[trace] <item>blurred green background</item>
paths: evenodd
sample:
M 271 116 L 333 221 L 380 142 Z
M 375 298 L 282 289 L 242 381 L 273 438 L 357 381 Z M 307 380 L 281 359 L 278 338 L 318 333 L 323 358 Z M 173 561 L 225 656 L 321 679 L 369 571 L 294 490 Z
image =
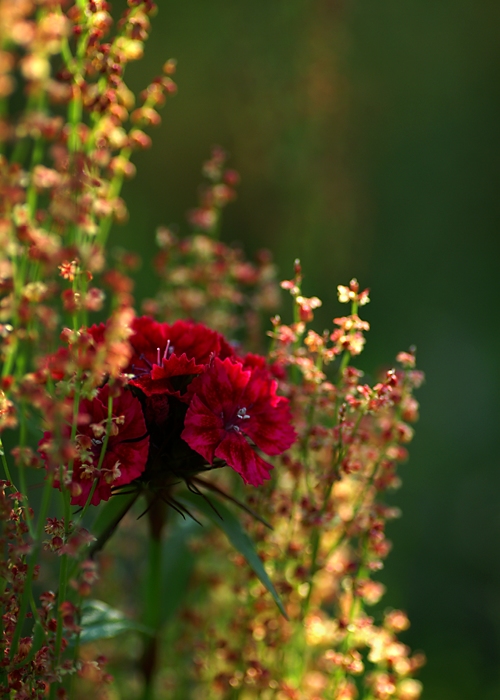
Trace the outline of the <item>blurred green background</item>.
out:
M 305 293 L 324 299 L 317 322 L 320 330 L 341 310 L 336 301 L 336 286 L 355 276 L 372 290 L 372 302 L 363 314 L 372 324 L 363 366 L 369 373 L 391 362 L 396 353 L 414 343 L 428 380 L 419 393 L 422 409 L 409 464 L 402 468 L 403 488 L 392 500 L 402 507 L 404 517 L 389 526 L 394 549 L 380 578 L 389 586 L 385 604 L 406 609 L 413 623 L 403 640 L 429 657 L 422 675 L 425 700 L 497 700 L 500 696 L 500 471 L 498 467 L 499 327 L 496 304 L 498 272 L 500 104 L 497 82 L 500 57 L 498 0 L 252 0 L 193 0 L 177 2 L 160 1 L 145 59 L 130 69 L 131 82 L 140 89 L 158 72 L 165 58 L 178 58 L 178 96 L 162 112 L 163 124 L 154 134 L 154 149 L 137 157 L 138 176 L 124 191 L 132 215 L 128 224 L 113 231 L 114 242 L 139 251 L 146 260 L 138 281 L 138 298 L 155 293 L 149 262 L 154 252 L 154 230 L 159 223 L 184 222 L 185 212 L 194 205 L 200 166 L 214 144 L 225 146 L 242 177 L 240 196 L 224 216 L 223 239 L 242 242 L 250 253 L 263 246 L 272 248 L 283 277 L 290 276 L 293 258 L 300 257 L 306 274 Z

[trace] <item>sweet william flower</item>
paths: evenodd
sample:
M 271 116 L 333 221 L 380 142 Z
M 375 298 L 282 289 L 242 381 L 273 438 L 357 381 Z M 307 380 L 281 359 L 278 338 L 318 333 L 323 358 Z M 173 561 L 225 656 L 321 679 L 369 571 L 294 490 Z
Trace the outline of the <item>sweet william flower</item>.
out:
M 246 483 L 257 486 L 270 477 L 272 465 L 259 455 L 255 447 L 268 455 L 277 455 L 288 449 L 295 442 L 296 435 L 292 426 L 288 400 L 276 394 L 277 383 L 269 377 L 268 372 L 260 368 L 246 369 L 241 364 L 229 358 L 223 359 L 215 358 L 203 374 L 194 378 L 189 388 L 191 401 L 185 417 L 184 429 L 180 436 L 194 450 L 200 454 L 212 465 L 215 458 L 223 460 L 232 468 L 240 474 Z
M 234 356 L 234 351 L 222 335 L 201 324 L 180 320 L 172 324 L 160 323 L 149 317 L 145 316 L 134 319 L 132 327 L 133 333 L 129 340 L 135 352 L 132 361 L 132 373 L 139 374 L 150 371 L 153 364 L 161 366 L 163 360 L 167 360 L 173 356 L 179 358 L 184 355 L 190 360 L 194 360 L 196 365 L 206 365 L 214 355 L 223 358 Z
M 135 376 L 131 384 L 139 388 L 149 397 L 158 394 L 173 394 L 180 397 L 186 388 L 186 382 L 180 378 L 201 374 L 213 356 L 224 358 L 234 355 L 234 351 L 222 335 L 200 324 L 178 320 L 172 325 L 155 321 L 147 316 L 136 318 L 133 325 L 134 333 L 130 339 L 134 352 L 130 370 Z

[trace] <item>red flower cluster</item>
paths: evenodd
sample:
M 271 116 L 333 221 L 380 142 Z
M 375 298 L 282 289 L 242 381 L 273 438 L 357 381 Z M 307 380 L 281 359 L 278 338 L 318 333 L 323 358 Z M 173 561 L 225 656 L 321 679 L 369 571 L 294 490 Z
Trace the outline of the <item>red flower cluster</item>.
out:
M 130 368 L 135 377 L 129 383 L 139 390 L 151 438 L 150 458 L 146 476 L 157 478 L 169 473 L 186 477 L 201 470 L 205 464 L 228 465 L 240 474 L 246 483 L 256 486 L 268 479 L 272 465 L 264 460 L 256 449 L 268 455 L 277 455 L 289 448 L 295 439 L 287 399 L 276 395 L 277 384 L 263 358 L 241 358 L 220 334 L 200 324 L 182 321 L 169 325 L 143 317 L 135 320 L 134 333 L 130 340 L 135 354 Z
M 258 486 L 268 479 L 272 465 L 259 454 L 277 455 L 288 449 L 295 440 L 288 400 L 277 395 L 277 383 L 263 357 L 252 355 L 240 358 L 222 335 L 200 324 L 178 321 L 173 324 L 160 323 L 148 317 L 134 319 L 130 341 L 133 353 L 126 374 L 129 378 L 128 387 L 112 389 L 108 383 L 97 390 L 97 397 L 80 401 L 74 453 L 70 455 L 69 465 L 63 473 L 56 466 L 54 484 L 60 488 L 61 477 L 70 486 L 73 504 L 85 505 L 92 491 L 91 503 L 96 504 L 111 497 L 114 488 L 128 484 L 137 479 L 162 488 L 178 478 L 186 479 L 210 466 L 229 466 L 239 473 L 246 483 Z M 51 464 L 54 436 L 47 431 L 38 447 L 47 466 Z M 68 423 L 61 437 L 67 442 L 72 430 Z M 97 344 L 100 336 L 96 327 L 88 330 Z

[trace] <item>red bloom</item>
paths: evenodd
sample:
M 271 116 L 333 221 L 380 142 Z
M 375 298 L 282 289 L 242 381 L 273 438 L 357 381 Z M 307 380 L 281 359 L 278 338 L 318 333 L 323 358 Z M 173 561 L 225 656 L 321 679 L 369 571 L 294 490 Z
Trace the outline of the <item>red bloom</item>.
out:
M 153 364 L 150 371 L 142 374 L 130 380 L 130 384 L 141 389 L 145 395 L 149 397 L 160 394 L 171 394 L 181 398 L 181 393 L 178 387 L 171 381 L 175 377 L 187 377 L 201 373 L 204 369 L 206 365 L 200 365 L 192 358 L 190 359 L 184 354 L 179 357 L 175 355 L 163 359 L 160 364 Z
M 172 383 L 172 377 L 190 376 L 200 374 L 213 356 L 224 358 L 234 355 L 233 350 L 222 335 L 200 324 L 182 321 L 178 321 L 171 325 L 157 322 L 146 316 L 133 320 L 134 335 L 129 339 L 134 351 L 130 372 L 137 376 L 130 383 L 138 387 L 148 396 L 165 393 L 180 395 L 178 390 L 179 386 Z
M 268 455 L 277 455 L 289 448 L 296 438 L 295 432 L 291 424 L 291 416 L 287 399 L 276 394 L 277 384 L 261 369 L 244 369 L 242 365 L 229 358 L 222 360 L 215 358 L 204 373 L 194 379 L 188 388 L 192 398 L 186 414 L 182 438 L 211 464 L 219 457 L 242 476 L 245 482 L 257 486 L 270 477 L 269 472 L 273 467 L 256 452 L 254 445 Z
M 108 410 L 109 384 L 99 389 L 97 397 L 91 400 L 84 399 L 80 403 L 79 419 L 76 437 L 77 456 L 74 460 L 70 486 L 72 495 L 71 504 L 84 506 L 95 480 L 97 484 L 91 502 L 94 506 L 103 500 L 108 500 L 112 494 L 112 488 L 128 484 L 141 475 L 145 469 L 149 447 L 149 439 L 140 402 L 128 389 L 122 390 L 118 396 L 113 398 L 112 417 L 112 424 L 105 454 L 99 467 L 100 458 L 107 425 Z M 53 438 L 51 433 L 45 433 L 38 447 L 47 465 Z M 64 431 L 63 437 L 68 439 L 72 429 L 68 424 Z M 56 469 L 54 485 L 60 489 L 59 474 Z
M 234 356 L 234 351 L 222 335 L 200 324 L 184 321 L 178 321 L 173 324 L 161 323 L 145 316 L 134 319 L 132 327 L 134 332 L 129 340 L 134 350 L 134 356 L 132 362 L 141 371 L 150 371 L 152 364 L 161 365 L 163 359 L 167 359 L 174 355 L 178 358 L 185 354 L 188 359 L 193 359 L 199 365 L 206 365 L 214 355 L 223 358 Z

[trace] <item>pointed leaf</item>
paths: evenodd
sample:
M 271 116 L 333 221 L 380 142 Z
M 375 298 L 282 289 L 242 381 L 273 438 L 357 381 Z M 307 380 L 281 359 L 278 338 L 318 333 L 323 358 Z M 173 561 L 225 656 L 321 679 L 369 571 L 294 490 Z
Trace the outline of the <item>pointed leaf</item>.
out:
M 143 625 L 140 624 L 129 618 L 120 611 L 99 600 L 90 600 L 84 602 L 82 606 L 81 623 L 82 630 L 79 637 L 80 643 L 86 643 L 95 641 L 101 639 L 114 637 L 125 631 L 135 631 L 150 635 L 151 631 Z
M 287 615 L 281 600 L 261 561 L 249 536 L 243 528 L 240 522 L 226 506 L 217 499 L 210 497 L 214 502 L 215 508 L 221 517 L 220 518 L 207 501 L 201 496 L 186 491 L 175 497 L 186 507 L 196 509 L 224 532 L 235 549 L 242 554 L 261 582 L 271 594 L 283 616 L 288 619 Z
M 134 492 L 124 495 L 116 494 L 108 501 L 100 507 L 92 528 L 92 533 L 98 540 L 91 545 L 90 552 L 90 556 L 101 550 L 119 525 L 120 521 L 132 506 L 139 496 L 139 492 Z

